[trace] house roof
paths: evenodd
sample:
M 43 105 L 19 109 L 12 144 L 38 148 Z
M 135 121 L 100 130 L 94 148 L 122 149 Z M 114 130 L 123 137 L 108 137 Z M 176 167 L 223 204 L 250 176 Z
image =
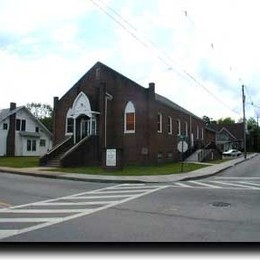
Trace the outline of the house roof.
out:
M 20 106 L 16 108 L 15 109 L 10 111 L 10 110 L 9 108 L 0 110 L 0 122 L 4 120 L 10 116 L 11 115 L 18 112 L 20 110 L 25 106 Z
M 51 137 L 52 137 L 52 134 L 41 121 L 36 118 L 25 106 L 20 106 L 12 110 L 8 109 L 10 108 L 0 110 L 0 122 L 1 122 L 6 119 L 10 116 L 20 111 L 20 110 L 24 110 L 31 118 L 34 121 L 45 131 L 45 133 Z
M 238 123 L 229 125 L 219 124 L 211 124 L 210 127 L 218 131 L 218 133 L 220 133 L 225 130 L 227 132 L 236 139 L 241 140 L 243 139 L 243 133 L 244 135 L 243 127 L 244 127 L 243 123 Z
M 165 105 L 183 113 L 191 116 L 200 120 L 202 120 L 202 119 L 194 114 L 187 110 L 170 100 L 160 95 L 155 93 L 155 100 Z M 98 62 L 91 68 L 101 67 L 105 68 L 118 75 L 124 79 L 128 81 L 129 81 L 136 86 L 140 87 L 141 88 L 145 88 L 142 86 L 118 72 L 104 64 L 100 62 Z
M 191 116 L 200 120 L 203 120 L 197 116 L 189 111 L 185 109 L 177 104 L 166 98 L 158 94 L 155 94 L 155 100 L 165 105 L 170 107 L 183 113 Z

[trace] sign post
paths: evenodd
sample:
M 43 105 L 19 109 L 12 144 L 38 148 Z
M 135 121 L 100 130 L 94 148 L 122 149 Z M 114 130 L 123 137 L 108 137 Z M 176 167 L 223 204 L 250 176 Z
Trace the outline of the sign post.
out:
M 177 145 L 177 148 L 178 150 L 181 154 L 181 172 L 183 172 L 183 153 L 185 153 L 188 149 L 188 143 L 185 141 L 186 137 L 184 136 L 180 136 L 180 140 Z

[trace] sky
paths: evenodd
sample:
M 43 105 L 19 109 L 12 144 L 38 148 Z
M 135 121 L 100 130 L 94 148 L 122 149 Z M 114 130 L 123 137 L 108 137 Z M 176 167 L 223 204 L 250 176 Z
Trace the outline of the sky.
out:
M 155 82 L 155 92 L 164 96 L 200 117 L 207 116 L 215 120 L 228 117 L 238 120 L 242 117 L 242 85 L 245 85 L 246 107 L 246 118 L 260 116 L 260 91 L 258 91 L 260 82 L 260 38 L 257 33 L 260 21 L 258 0 L 0 0 L 0 109 L 9 107 L 10 102 L 16 102 L 18 106 L 33 102 L 53 105 L 53 96 L 62 97 L 98 60 L 144 87 L 148 87 L 149 82 Z

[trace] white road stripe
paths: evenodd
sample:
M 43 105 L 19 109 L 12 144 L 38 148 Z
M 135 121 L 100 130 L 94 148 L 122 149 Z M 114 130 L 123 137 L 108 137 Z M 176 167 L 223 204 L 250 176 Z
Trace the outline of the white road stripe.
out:
M 111 203 L 115 203 L 119 201 L 94 201 L 92 202 L 51 202 L 47 203 L 43 202 L 42 203 L 40 202 L 37 204 L 33 206 L 62 206 L 81 205 L 102 205 Z
M 121 194 L 123 195 L 109 195 L 101 196 L 103 195 L 93 196 L 86 196 L 70 197 L 66 198 L 66 200 L 70 200 L 85 199 L 97 199 L 112 198 L 124 198 L 132 196 L 133 195 L 125 195 Z
M 50 213 L 77 213 L 85 211 L 88 211 L 85 209 L 22 209 L 18 208 L 20 209 L 10 209 L 9 208 L 8 213 L 26 213 L 33 214 Z
M 189 181 L 189 183 L 192 183 L 197 185 L 206 187 L 211 188 L 217 189 L 222 188 L 220 186 L 212 185 L 207 183 L 196 181 Z
M 107 190 L 113 189 L 114 190 L 123 190 L 130 189 L 128 190 L 141 189 L 139 188 L 143 189 L 148 190 L 154 189 L 154 186 L 141 187 L 139 186 L 123 186 L 115 188 L 113 187 L 107 188 Z
M 177 182 L 173 184 L 179 186 L 181 187 L 190 188 L 193 186 L 189 185 L 188 185 L 182 182 Z
M 260 180 L 260 177 L 233 177 L 229 176 L 231 177 L 227 176 L 221 176 L 219 177 L 215 177 L 215 179 L 226 179 L 237 180 L 241 180 L 239 179 L 243 180 L 247 180 L 245 179 L 252 180 Z
M 259 184 L 250 182 L 240 181 L 238 183 L 250 185 L 260 187 L 260 182 Z
M 250 189 L 255 190 L 260 190 L 260 188 L 253 187 L 251 186 L 241 185 L 236 183 L 226 182 L 214 181 L 212 181 L 210 182 L 217 183 L 224 185 L 231 186 L 232 188 L 232 186 Z
M 9 213 L 27 213 L 31 214 L 36 213 L 71 213 L 71 215 L 64 217 L 57 218 L 51 222 L 47 222 L 36 225 L 18 230 L 0 230 L 0 239 L 6 238 L 12 236 L 17 235 L 46 227 L 66 221 L 84 216 L 106 209 L 110 208 L 115 206 L 138 198 L 160 190 L 171 186 L 169 185 L 165 186 L 157 186 L 153 189 L 147 190 L 138 190 L 138 194 L 133 194 L 128 196 L 124 199 L 117 201 L 110 202 L 103 206 L 93 209 L 26 209 L 26 207 L 35 206 L 40 203 L 48 203 L 66 199 L 73 197 L 82 196 L 90 194 L 96 195 L 103 191 L 103 192 L 107 191 L 107 188 L 100 189 L 96 190 L 63 197 L 44 201 L 40 202 L 31 203 L 10 208 L 7 210 L 0 210 L 0 212 Z M 124 190 L 122 191 L 112 191 L 113 193 L 128 192 Z M 112 186 L 115 188 L 121 185 L 116 186 Z
M 142 193 L 148 191 L 152 191 L 151 189 L 149 190 L 145 189 L 133 190 L 114 190 L 110 189 L 112 190 L 98 191 L 97 194 L 106 194 L 117 193 L 121 194 L 119 193 Z
M 20 230 L 10 229 L 12 230 L 0 230 L 0 239 L 7 237 L 13 236 L 19 233 Z
M 52 217 L 48 218 L 40 218 L 34 217 L 36 218 L 0 218 L 0 223 L 27 223 L 44 222 L 57 222 L 63 219 L 65 218 L 57 218 L 53 217 L 52 219 Z

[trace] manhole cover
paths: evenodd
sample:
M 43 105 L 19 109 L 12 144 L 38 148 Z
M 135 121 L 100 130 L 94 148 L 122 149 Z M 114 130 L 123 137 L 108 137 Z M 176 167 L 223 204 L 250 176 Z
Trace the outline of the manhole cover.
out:
M 215 207 L 220 207 L 224 208 L 231 207 L 231 204 L 226 202 L 214 202 L 210 204 L 210 206 Z

